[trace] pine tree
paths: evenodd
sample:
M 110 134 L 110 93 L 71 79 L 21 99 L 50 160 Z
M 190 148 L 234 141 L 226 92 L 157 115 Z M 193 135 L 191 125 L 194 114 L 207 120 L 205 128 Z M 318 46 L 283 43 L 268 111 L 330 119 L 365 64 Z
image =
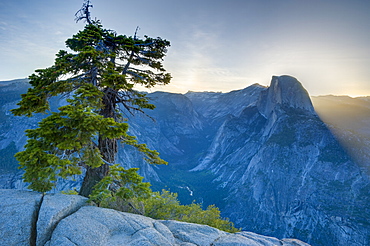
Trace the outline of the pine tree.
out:
M 139 144 L 135 137 L 128 135 L 128 124 L 123 117 L 125 113 L 144 112 L 143 109 L 154 109 L 154 105 L 150 103 L 145 93 L 134 90 L 135 84 L 150 88 L 156 85 L 164 85 L 169 83 L 171 78 L 162 65 L 163 60 L 170 43 L 164 39 L 147 37 L 139 38 L 136 31 L 134 36 L 118 35 L 115 31 L 103 28 L 100 21 L 92 20 L 90 16 L 91 1 L 86 0 L 83 6 L 76 14 L 76 21 L 82 20 L 86 21 L 85 28 L 66 41 L 66 45 L 72 52 L 61 50 L 56 56 L 55 63 L 51 67 L 37 70 L 29 78 L 31 86 L 27 93 L 22 95 L 22 100 L 18 103 L 19 107 L 12 111 L 14 115 L 22 115 L 31 116 L 36 113 L 42 113 L 50 111 L 49 98 L 57 96 L 66 96 L 68 104 L 59 108 L 57 112 L 52 112 L 40 122 L 38 128 L 25 131 L 28 138 L 25 150 L 16 154 L 16 158 L 25 172 L 23 177 L 24 181 L 30 183 L 29 188 L 42 192 L 50 191 L 54 186 L 58 177 L 66 178 L 76 175 L 81 175 L 86 170 L 83 182 L 79 194 L 88 197 L 92 192 L 94 187 L 105 177 L 109 176 L 110 170 L 115 163 L 118 141 L 134 146 L 144 154 L 144 158 L 150 163 L 157 164 L 165 163 L 156 151 L 151 150 L 144 144 Z M 119 171 L 128 175 L 134 173 L 121 169 L 115 168 L 115 172 Z M 111 187 L 107 183 L 105 187 Z

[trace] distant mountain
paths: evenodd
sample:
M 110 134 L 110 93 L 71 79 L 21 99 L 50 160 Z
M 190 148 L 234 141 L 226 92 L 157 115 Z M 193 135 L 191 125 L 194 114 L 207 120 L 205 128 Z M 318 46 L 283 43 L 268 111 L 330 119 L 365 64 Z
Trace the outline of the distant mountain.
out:
M 370 145 L 364 137 L 369 125 L 365 123 L 370 110 L 366 108 L 369 99 L 363 99 L 364 104 L 357 115 L 351 107 L 360 107 L 351 105 L 349 110 L 335 115 L 329 106 L 339 104 L 325 97 L 313 98 L 314 108 L 308 94 L 299 81 L 289 76 L 273 77 L 269 88 L 255 84 L 244 89 L 225 93 L 201 92 L 190 92 L 183 94 L 156 92 L 148 94 L 157 108 L 147 112 L 156 121 L 144 116 L 129 117 L 130 132 L 151 148 L 158 150 L 163 158 L 169 162 L 168 166 L 151 166 L 143 162 L 141 156 L 129 147 L 119 148 L 118 161 L 127 167 L 140 167 L 142 175 L 153 184 L 154 189 L 166 188 L 179 193 L 179 198 L 187 204 L 195 200 L 205 205 L 216 204 L 238 227 L 258 233 L 278 237 L 294 237 L 314 245 L 370 245 L 370 182 L 366 170 L 367 162 L 366 151 Z M 0 107 L 0 148 L 4 157 L 1 169 L 9 172 L 0 179 L 4 188 L 24 188 L 19 175 L 13 175 L 15 162 L 10 156 L 20 149 L 25 142 L 23 130 L 36 125 L 37 119 L 11 116 L 8 110 L 15 107 L 16 97 L 3 98 L 6 103 Z M 0 95 L 10 96 L 12 90 L 19 95 L 25 91 L 26 83 L 17 81 L 0 86 Z M 58 189 L 70 187 L 79 183 L 64 182 Z M 357 145 L 342 145 L 351 137 Z M 341 130 L 343 138 L 332 134 L 336 128 Z M 351 114 L 352 121 L 344 120 L 346 112 Z M 56 100 L 52 103 L 55 107 L 63 103 Z

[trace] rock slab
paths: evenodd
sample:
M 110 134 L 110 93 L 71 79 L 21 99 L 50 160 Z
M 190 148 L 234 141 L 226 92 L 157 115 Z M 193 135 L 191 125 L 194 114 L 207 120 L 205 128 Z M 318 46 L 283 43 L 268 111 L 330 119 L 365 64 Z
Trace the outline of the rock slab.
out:
M 13 190 L 0 190 L 0 242 L 0 246 L 18 245 L 57 246 L 117 246 L 121 245 L 130 246 L 237 246 L 270 246 L 274 245 L 293 246 L 309 246 L 305 243 L 294 239 L 280 239 L 268 237 L 249 232 L 229 233 L 204 225 L 167 220 L 155 220 L 144 216 L 121 212 L 114 210 L 85 205 L 87 198 L 75 195 L 51 194 L 42 195 L 36 192 Z
M 34 230 L 36 226 L 36 211 L 38 211 L 42 197 L 40 193 L 24 191 L 6 190 L 0 190 L 0 245 L 15 246 L 26 246 L 31 244 L 31 240 L 35 238 L 36 235 Z

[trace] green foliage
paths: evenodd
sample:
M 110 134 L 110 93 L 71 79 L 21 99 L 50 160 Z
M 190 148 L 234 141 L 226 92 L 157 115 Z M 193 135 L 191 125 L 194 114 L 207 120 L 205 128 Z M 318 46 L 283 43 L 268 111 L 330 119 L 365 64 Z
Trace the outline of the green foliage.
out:
M 16 157 L 22 168 L 26 169 L 24 176 L 25 181 L 31 183 L 29 188 L 42 192 L 46 192 L 55 186 L 54 182 L 57 180 L 57 176 L 65 178 L 82 173 L 80 163 L 92 167 L 97 167 L 103 164 L 99 149 L 95 145 L 93 140 L 100 134 L 109 138 L 121 138 L 125 137 L 128 126 L 126 123 L 119 123 L 110 118 L 105 118 L 97 113 L 94 107 L 99 104 L 99 96 L 101 92 L 91 85 L 87 84 L 77 89 L 72 99 L 68 99 L 69 105 L 63 106 L 59 108 L 59 112 L 54 112 L 40 122 L 38 128 L 25 131 L 28 138 L 25 150 L 16 154 Z
M 113 165 L 110 169 L 108 175 L 103 178 L 98 184 L 96 184 L 92 193 L 90 196 L 90 200 L 97 204 L 99 206 L 105 207 L 109 207 L 109 204 L 117 200 L 117 199 L 126 200 L 133 198 L 140 200 L 149 197 L 151 192 L 150 188 L 150 184 L 146 182 L 142 182 L 143 178 L 137 172 L 139 168 L 135 168 L 125 169 L 118 165 Z
M 61 191 L 62 194 L 71 195 L 78 195 L 78 193 L 74 188 L 73 190 L 63 191 Z
M 154 219 L 175 220 L 194 223 L 207 225 L 229 232 L 234 232 L 241 231 L 234 227 L 233 223 L 227 219 L 220 217 L 220 210 L 216 206 L 212 205 L 208 206 L 206 210 L 203 210 L 200 204 L 193 203 L 189 205 L 181 205 L 177 198 L 177 194 L 164 190 L 161 192 L 153 192 L 151 196 L 143 201 L 145 210 L 145 215 Z
M 240 229 L 235 228 L 233 223 L 226 218 L 221 218 L 219 209 L 213 205 L 208 206 L 207 209 L 203 210 L 200 204 L 193 203 L 189 205 L 181 205 L 178 199 L 176 193 L 172 193 L 166 190 L 162 190 L 162 192 L 152 192 L 149 187 L 149 183 L 142 183 L 134 181 L 134 182 L 127 180 L 126 186 L 127 188 L 122 192 L 117 191 L 112 192 L 105 188 L 113 182 L 106 180 L 101 182 L 90 197 L 90 200 L 99 206 L 113 209 L 125 212 L 137 213 L 154 219 L 167 220 L 176 220 L 180 221 L 207 225 L 232 233 L 240 231 Z M 134 187 L 138 184 L 147 184 L 143 186 Z M 131 193 L 137 193 L 136 196 L 128 195 Z M 132 172 L 136 172 L 136 170 L 132 170 Z
M 71 53 L 64 50 L 58 52 L 54 63 L 51 67 L 37 70 L 29 78 L 31 86 L 18 104 L 18 108 L 12 110 L 13 114 L 18 116 L 23 115 L 32 116 L 36 113 L 45 113 L 50 109 L 49 98 L 56 96 L 63 96 L 67 98 L 67 105 L 60 107 L 58 112 L 52 112 L 40 122 L 38 128 L 26 131 L 29 138 L 24 151 L 17 153 L 16 157 L 25 172 L 23 177 L 25 181 L 30 183 L 29 188 L 41 192 L 47 192 L 53 188 L 58 177 L 67 178 L 73 175 L 81 175 L 84 168 L 88 171 L 95 170 L 104 165 L 113 165 L 116 150 L 116 141 L 135 146 L 149 163 L 158 164 L 165 164 L 156 151 L 151 150 L 144 144 L 139 144 L 136 138 L 127 134 L 128 124 L 124 121 L 122 109 L 131 113 L 145 109 L 153 109 L 154 105 L 150 103 L 145 93 L 141 93 L 134 90 L 134 85 L 141 85 L 149 88 L 159 84 L 164 85 L 170 83 L 171 75 L 165 72 L 162 62 L 170 43 L 160 38 L 152 38 L 145 36 L 143 40 L 135 36 L 118 35 L 115 31 L 103 28 L 100 22 L 90 20 L 90 4 L 85 3 L 80 12 L 86 15 L 77 19 L 87 19 L 86 27 L 65 42 Z M 93 176 L 85 176 L 96 180 L 84 180 L 85 194 L 89 195 L 91 186 L 103 179 L 100 187 L 111 188 L 108 183 L 120 178 L 124 185 L 136 177 L 133 170 L 119 170 L 115 167 L 109 172 L 110 176 L 104 177 L 106 173 Z M 138 184 L 127 190 L 124 186 L 118 190 L 118 195 L 126 198 L 139 195 L 139 190 L 145 189 Z

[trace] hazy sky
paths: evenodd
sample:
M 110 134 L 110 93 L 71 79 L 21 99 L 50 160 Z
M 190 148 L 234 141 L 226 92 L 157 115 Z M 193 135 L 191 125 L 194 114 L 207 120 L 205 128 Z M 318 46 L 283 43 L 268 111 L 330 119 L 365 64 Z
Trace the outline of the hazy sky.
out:
M 170 85 L 158 89 L 172 92 L 201 91 L 227 91 L 244 88 L 254 83 L 269 85 L 272 75 L 288 74 L 297 78 L 312 95 L 336 94 L 363 95 L 370 95 L 370 0 L 364 0 L 235 0 L 110 0 L 93 0 L 92 16 L 100 19 L 106 28 L 115 30 L 120 34 L 133 35 L 136 26 L 140 26 L 139 36 L 162 37 L 172 42 L 165 60 L 165 68 L 172 74 L 173 79 Z M 84 22 L 75 23 L 74 14 L 82 6 L 83 0 L 0 0 L 0 81 L 28 77 L 35 69 L 52 66 L 57 51 L 65 48 L 64 41 L 83 28 Z

